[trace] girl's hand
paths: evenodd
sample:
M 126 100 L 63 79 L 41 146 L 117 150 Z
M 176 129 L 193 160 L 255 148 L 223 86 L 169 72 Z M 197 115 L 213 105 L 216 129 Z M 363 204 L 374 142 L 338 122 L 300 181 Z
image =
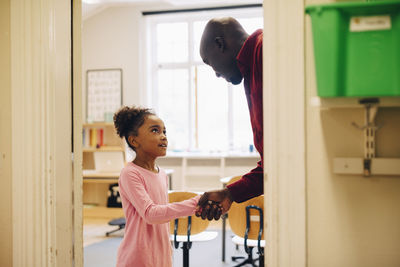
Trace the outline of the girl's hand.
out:
M 226 213 L 229 209 L 232 203 L 232 198 L 228 189 L 221 190 L 217 190 L 204 193 L 201 197 L 197 205 L 196 212 L 196 216 L 205 219 L 211 220 L 213 219 L 218 220 L 221 216 L 221 215 Z

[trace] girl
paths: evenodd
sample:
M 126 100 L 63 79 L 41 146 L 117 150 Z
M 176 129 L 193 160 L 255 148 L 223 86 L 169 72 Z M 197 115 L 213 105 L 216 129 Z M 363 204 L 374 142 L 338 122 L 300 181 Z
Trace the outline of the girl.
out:
M 136 158 L 122 169 L 119 180 L 119 187 L 124 213 L 126 220 L 125 234 L 118 251 L 117 262 L 117 267 L 172 267 L 172 248 L 169 239 L 169 221 L 179 217 L 188 216 L 193 214 L 200 196 L 180 202 L 168 203 L 167 184 L 167 174 L 155 164 L 156 157 L 165 156 L 168 144 L 164 122 L 148 109 L 132 107 L 124 107 L 114 114 L 114 124 L 118 135 L 126 140 L 127 144 L 136 152 Z

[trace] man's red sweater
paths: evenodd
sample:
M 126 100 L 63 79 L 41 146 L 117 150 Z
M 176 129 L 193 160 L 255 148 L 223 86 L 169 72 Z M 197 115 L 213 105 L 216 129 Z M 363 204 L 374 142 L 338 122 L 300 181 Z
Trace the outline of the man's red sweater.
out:
M 263 85 L 262 54 L 263 30 L 257 30 L 245 41 L 237 57 L 238 66 L 244 78 L 244 86 L 250 113 L 251 122 L 255 147 L 260 154 L 261 160 L 257 163 L 257 167 L 252 170 L 248 173 L 242 176 L 242 178 L 233 184 L 227 186 L 235 202 L 243 202 L 249 199 L 263 194 L 263 108 L 262 95 Z

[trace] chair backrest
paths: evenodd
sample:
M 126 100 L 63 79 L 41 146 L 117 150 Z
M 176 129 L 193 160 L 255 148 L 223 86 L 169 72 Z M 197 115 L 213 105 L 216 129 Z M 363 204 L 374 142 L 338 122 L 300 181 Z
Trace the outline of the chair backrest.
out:
M 234 234 L 244 238 L 246 227 L 246 207 L 250 205 L 257 206 L 263 210 L 264 210 L 264 195 L 262 195 L 257 197 L 250 199 L 244 202 L 240 203 L 233 202 L 231 207 L 228 213 L 229 224 Z M 259 211 L 252 209 L 250 209 L 250 229 L 248 235 L 248 239 L 258 239 L 260 223 L 264 223 L 260 220 Z M 262 240 L 264 237 L 264 231 L 261 238 Z
M 198 218 L 195 215 L 191 216 L 191 227 L 190 234 L 192 235 L 200 233 L 207 229 L 209 222 L 208 220 L 203 220 L 199 217 Z M 178 202 L 195 197 L 198 194 L 191 192 L 184 192 L 174 191 L 176 192 L 171 192 L 167 195 L 169 195 L 169 203 Z M 182 217 L 178 219 L 178 224 L 177 235 L 187 235 L 188 217 Z M 175 220 L 171 220 L 170 223 L 170 233 L 174 235 L 174 232 Z

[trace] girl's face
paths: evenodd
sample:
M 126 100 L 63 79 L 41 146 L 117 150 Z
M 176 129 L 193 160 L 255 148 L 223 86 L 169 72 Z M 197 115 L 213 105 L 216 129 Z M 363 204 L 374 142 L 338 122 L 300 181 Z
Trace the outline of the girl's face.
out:
M 150 115 L 145 118 L 143 125 L 138 129 L 138 136 L 134 137 L 134 144 L 137 154 L 146 154 L 150 156 L 155 158 L 161 156 L 165 156 L 167 151 L 168 141 L 166 135 L 166 129 L 164 124 L 161 119 L 154 115 Z

